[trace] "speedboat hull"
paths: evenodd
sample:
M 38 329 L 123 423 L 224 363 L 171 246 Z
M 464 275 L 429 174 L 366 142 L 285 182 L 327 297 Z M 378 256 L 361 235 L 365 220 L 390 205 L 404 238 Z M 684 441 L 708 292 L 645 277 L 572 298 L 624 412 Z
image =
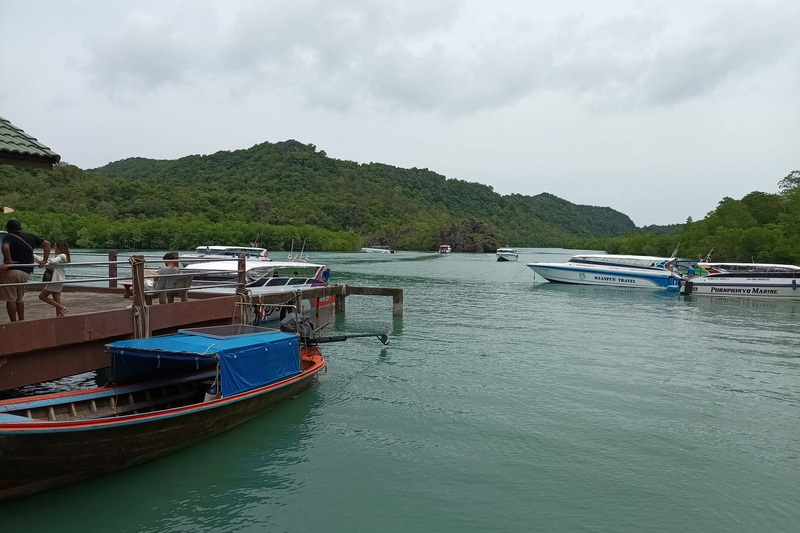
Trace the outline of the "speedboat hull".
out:
M 531 263 L 526 265 L 547 281 L 559 283 L 655 289 L 678 289 L 681 277 L 676 273 L 661 269 L 632 268 L 612 266 L 578 265 L 571 265 L 567 263 Z
M 743 298 L 761 298 L 795 300 L 800 299 L 800 266 L 784 264 L 748 263 L 715 263 L 705 262 L 698 266 L 700 271 L 709 274 L 688 277 L 681 285 L 681 293 L 702 296 L 719 296 Z
M 682 294 L 686 294 L 702 296 L 715 296 L 796 300 L 800 299 L 800 279 L 796 277 L 790 277 L 760 276 L 753 274 L 746 276 L 723 275 L 719 274 L 692 278 L 682 283 L 681 290 Z

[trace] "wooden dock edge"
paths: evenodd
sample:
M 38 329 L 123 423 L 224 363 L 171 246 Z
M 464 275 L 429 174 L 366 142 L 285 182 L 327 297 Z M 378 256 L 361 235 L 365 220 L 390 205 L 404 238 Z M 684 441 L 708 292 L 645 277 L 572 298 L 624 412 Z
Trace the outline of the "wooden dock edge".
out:
M 225 324 L 238 320 L 236 313 L 242 299 L 240 295 L 222 296 L 190 292 L 189 301 L 141 307 L 134 306 L 65 316 L 0 324 L 0 390 L 6 390 L 100 369 L 110 366 L 110 358 L 105 351 L 105 345 L 116 340 L 171 333 L 180 328 Z M 391 296 L 393 301 L 392 312 L 394 316 L 403 316 L 403 289 L 349 286 L 342 284 L 271 295 L 262 295 L 252 298 L 266 304 L 299 303 L 301 299 L 335 297 L 335 312 L 344 314 L 346 297 L 350 295 Z M 99 288 L 98 292 L 121 292 L 120 289 Z M 91 292 L 90 288 L 78 290 Z

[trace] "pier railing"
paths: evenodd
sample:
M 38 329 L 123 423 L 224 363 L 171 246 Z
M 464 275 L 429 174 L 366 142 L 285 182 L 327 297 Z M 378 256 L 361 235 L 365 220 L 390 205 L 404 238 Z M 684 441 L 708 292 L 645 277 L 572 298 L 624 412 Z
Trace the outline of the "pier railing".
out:
M 77 289 L 118 288 L 125 285 L 137 287 L 140 293 L 158 294 L 160 292 L 168 292 L 173 289 L 154 290 L 154 281 L 158 278 L 185 277 L 186 273 L 161 275 L 157 275 L 158 267 L 165 263 L 163 257 L 153 257 L 142 255 L 134 255 L 120 259 L 117 252 L 111 251 L 108 256 L 108 260 L 73 261 L 68 263 L 61 263 L 57 266 L 66 271 L 66 281 L 42 281 L 46 266 L 42 266 L 38 263 L 14 265 L 21 267 L 30 267 L 35 269 L 27 283 L 18 283 L 0 284 L 0 286 L 22 286 L 39 288 L 57 284 Z M 245 261 L 240 257 L 239 272 L 236 282 L 206 285 L 202 288 L 243 287 L 246 281 L 245 272 Z M 183 257 L 177 257 L 175 261 L 190 263 L 221 261 L 230 259 Z M 72 257 L 97 254 L 73 253 Z M 205 273 L 216 273 L 224 271 L 208 271 Z M 138 286 L 133 280 L 139 280 Z
M 214 286 L 231 288 L 224 294 L 207 290 L 213 286 L 189 287 L 187 300 L 163 305 L 148 305 L 146 295 L 160 293 L 146 283 L 156 278 L 157 266 L 163 265 L 164 257 L 132 256 L 123 258 L 111 251 L 107 260 L 99 260 L 96 253 L 87 258 L 85 254 L 73 253 L 73 262 L 63 264 L 68 278 L 62 282 L 41 282 L 41 274 L 45 270 L 35 265 L 35 272 L 27 284 L 25 321 L 8 322 L 4 310 L 0 306 L 0 391 L 108 367 L 110 362 L 104 345 L 115 340 L 171 333 L 181 328 L 242 322 L 246 317 L 244 310 L 255 302 L 246 286 L 245 260 L 241 257 L 235 281 Z M 285 305 L 301 308 L 303 299 L 335 297 L 334 309 L 338 313 L 344 313 L 346 297 L 353 295 L 392 296 L 392 314 L 396 317 L 403 314 L 403 289 L 332 285 L 322 287 L 288 287 L 284 292 L 257 294 L 258 304 Z M 35 299 L 37 290 L 55 283 L 64 283 L 63 300 L 70 308 L 68 315 L 55 317 L 55 309 Z M 179 258 L 179 262 L 192 261 L 210 262 L 208 258 Z M 132 298 L 122 298 L 127 284 L 132 294 Z

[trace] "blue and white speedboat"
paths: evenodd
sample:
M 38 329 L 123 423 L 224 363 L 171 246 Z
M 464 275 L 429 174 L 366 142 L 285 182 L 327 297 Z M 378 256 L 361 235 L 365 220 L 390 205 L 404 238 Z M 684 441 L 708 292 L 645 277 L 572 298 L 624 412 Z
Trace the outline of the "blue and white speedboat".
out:
M 677 269 L 677 259 L 651 256 L 604 254 L 586 254 L 584 255 L 575 255 L 566 262 L 558 263 L 536 262 L 527 264 L 535 273 L 550 282 L 657 289 L 678 289 L 682 278 Z

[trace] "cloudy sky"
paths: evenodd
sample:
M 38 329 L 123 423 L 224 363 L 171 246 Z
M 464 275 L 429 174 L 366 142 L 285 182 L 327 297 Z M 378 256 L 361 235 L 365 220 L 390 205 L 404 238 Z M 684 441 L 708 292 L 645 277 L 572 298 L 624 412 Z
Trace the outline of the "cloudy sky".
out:
M 0 114 L 60 154 L 64 161 L 88 169 L 133 156 L 168 159 L 291 139 L 313 144 L 336 159 L 430 169 L 447 177 L 490 185 L 497 193 L 533 195 L 548 192 L 575 203 L 612 207 L 630 216 L 637 225 L 676 223 L 704 217 L 724 197 L 740 198 L 751 191 L 777 192 L 777 182 L 800 165 L 800 5 L 796 0 L 562 0 L 558 2 L 533 0 L 292 0 L 215 0 L 131 1 L 1 0 L 0 5 Z

